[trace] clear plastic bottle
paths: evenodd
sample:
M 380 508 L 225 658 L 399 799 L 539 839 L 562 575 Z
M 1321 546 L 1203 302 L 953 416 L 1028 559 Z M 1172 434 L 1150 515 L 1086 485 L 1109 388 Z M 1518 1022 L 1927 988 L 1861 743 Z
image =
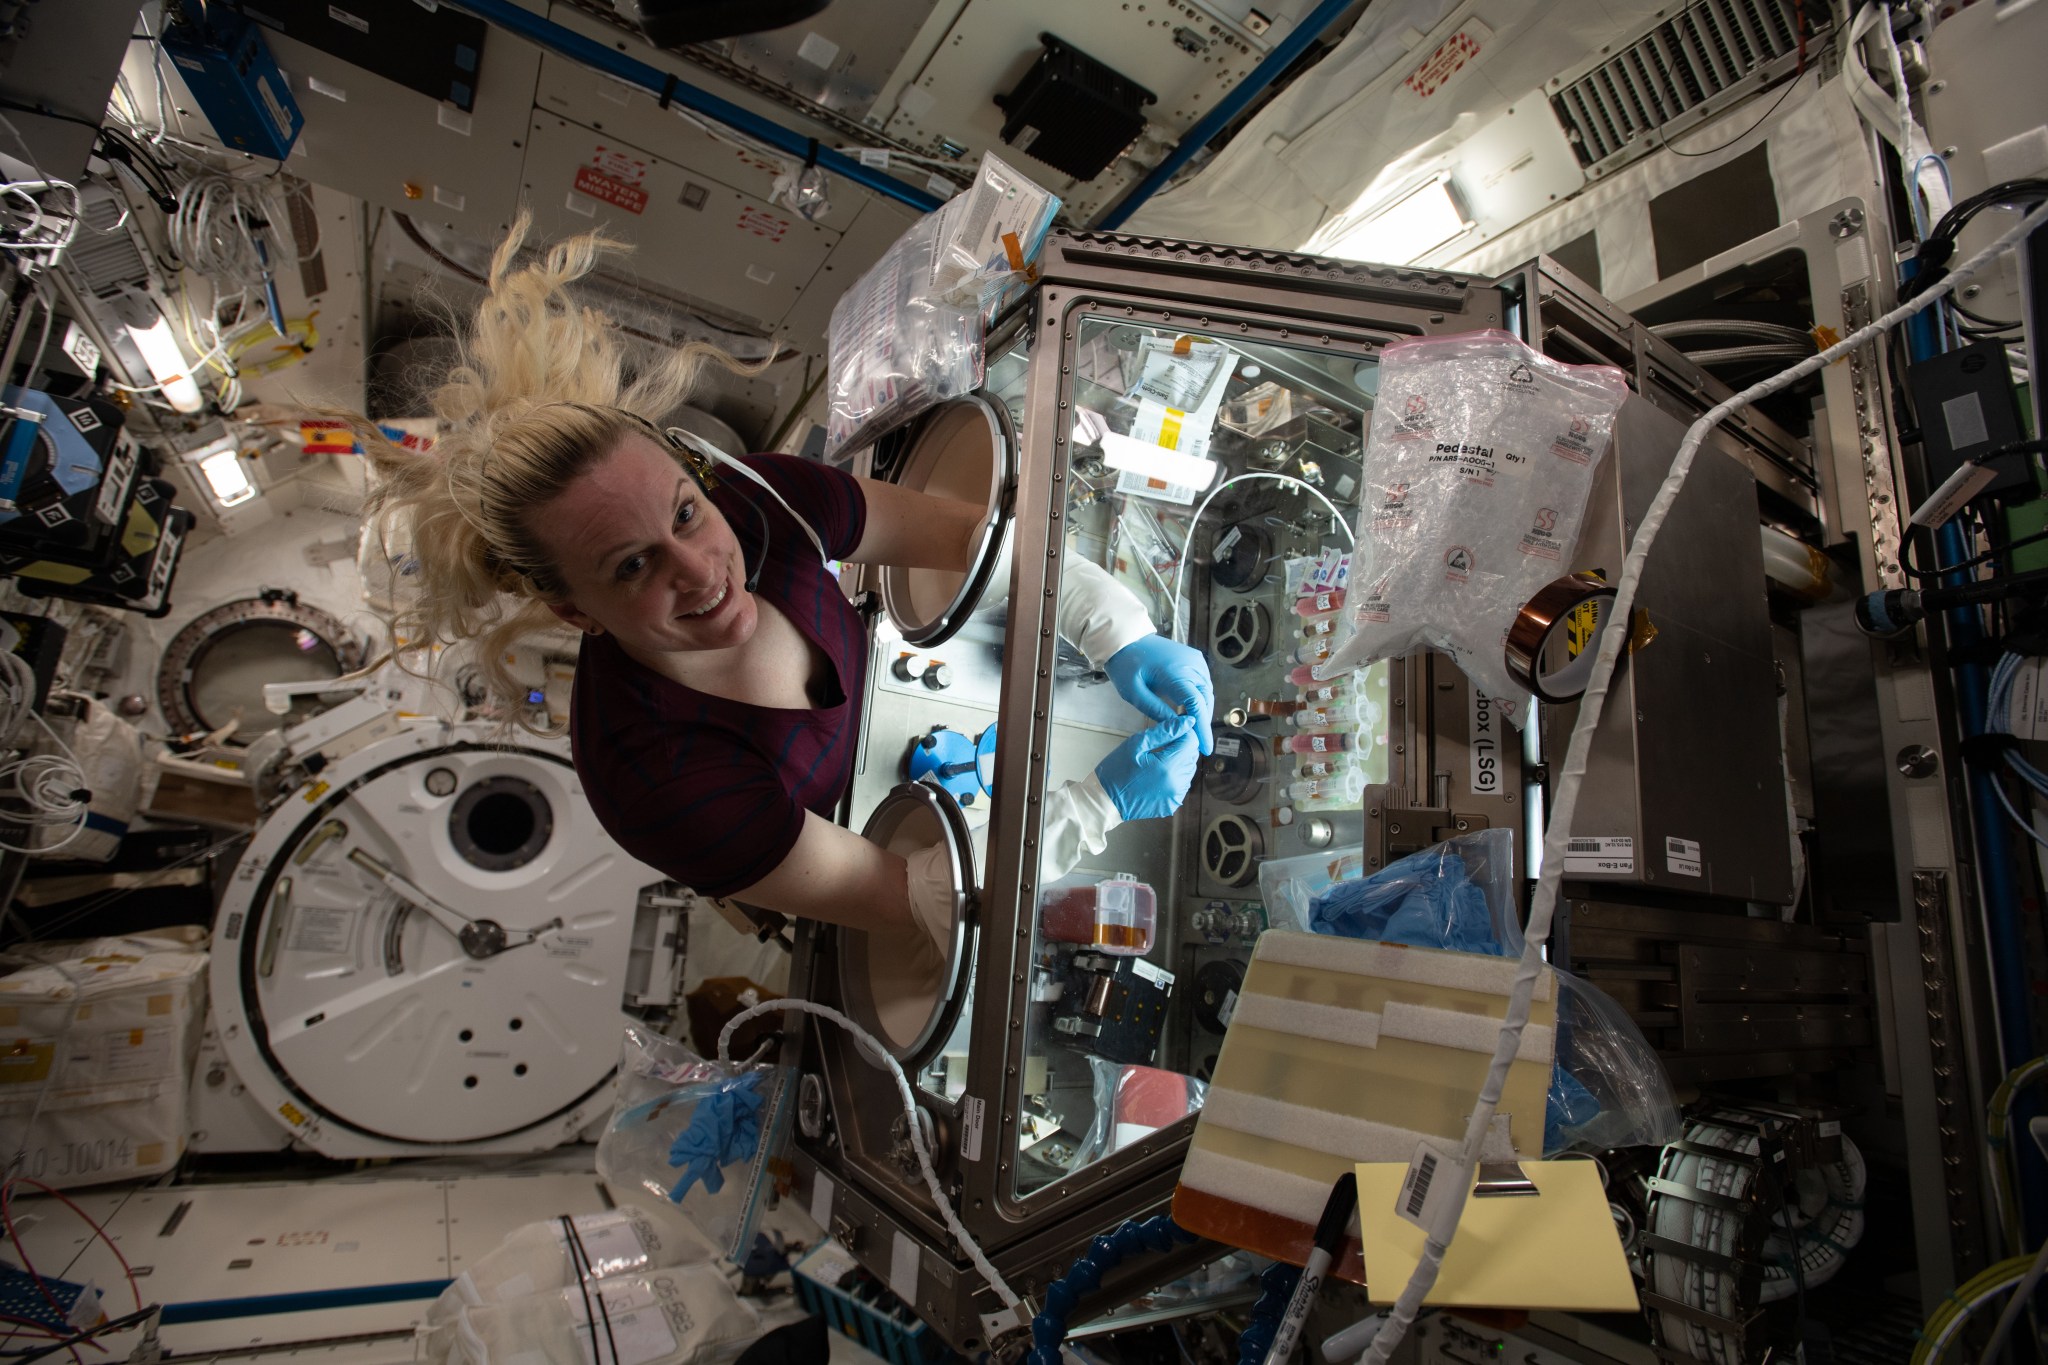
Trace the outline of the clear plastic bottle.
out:
M 1353 735 L 1337 732 L 1320 731 L 1286 737 L 1286 746 L 1289 751 L 1298 754 L 1323 754 L 1347 751 L 1355 747 Z
M 1333 635 L 1339 624 L 1339 616 L 1334 614 L 1306 619 L 1302 625 L 1302 636 L 1308 639 L 1326 638 Z
M 1305 780 L 1317 780 L 1327 778 L 1348 771 L 1350 767 L 1349 754 L 1339 753 L 1302 757 L 1296 760 L 1296 775 Z
M 1326 636 L 1309 639 L 1296 648 L 1292 656 L 1297 664 L 1309 669 L 1327 660 L 1334 650 L 1334 637 Z
M 1335 613 L 1342 609 L 1346 594 L 1343 588 L 1320 591 L 1298 597 L 1293 608 L 1296 615 L 1302 617 L 1317 617 Z
M 1299 704 L 1306 707 L 1327 707 L 1351 697 L 1352 690 L 1348 675 L 1331 680 L 1300 685 Z
M 1298 729 L 1352 729 L 1368 724 L 1377 719 L 1377 708 L 1369 699 L 1353 697 L 1338 700 L 1322 705 L 1308 706 L 1289 715 L 1288 722 Z
M 1354 770 L 1319 779 L 1298 780 L 1290 784 L 1288 790 L 1290 798 L 1297 808 L 1345 806 L 1357 804 L 1363 797 L 1366 785 L 1363 775 Z

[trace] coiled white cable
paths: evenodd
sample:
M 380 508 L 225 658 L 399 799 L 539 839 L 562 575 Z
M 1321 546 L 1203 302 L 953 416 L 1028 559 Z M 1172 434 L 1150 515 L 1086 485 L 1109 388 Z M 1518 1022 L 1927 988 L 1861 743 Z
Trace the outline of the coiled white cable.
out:
M 181 259 L 199 273 L 213 280 L 217 290 L 259 286 L 268 273 L 256 242 L 254 222 L 274 222 L 277 216 L 263 184 L 217 173 L 198 174 L 179 189 L 177 210 L 170 220 L 171 245 Z
M 1463 1169 L 1474 1169 L 1530 1013 L 1533 988 L 1540 973 L 1563 876 L 1566 848 L 1591 749 L 1626 631 L 1601 632 L 1596 659 L 1563 762 L 1545 837 L 1542 869 L 1525 934 L 1525 947 L 1489 1073 L 1475 1104 L 1462 1150 Z M 1717 404 L 1688 428 L 1666 476 L 1629 545 L 1612 608 L 1617 620 L 1629 621 L 1647 557 L 1709 431 L 1735 412 L 1814 374 L 1944 297 L 2048 221 L 2048 204 L 2042 204 L 1930 288 L 1814 356 Z M 1407 1332 L 1440 1271 L 1442 1259 L 1470 1193 L 1469 1179 L 1453 1184 L 1437 1230 L 1430 1231 L 1415 1269 L 1383 1328 L 1360 1358 L 1361 1365 L 1384 1365 Z
M 28 809 L 0 813 L 0 821 L 36 830 L 71 825 L 71 831 L 56 843 L 42 844 L 33 834 L 23 846 L 0 840 L 0 850 L 45 855 L 68 845 L 84 831 L 90 804 L 75 795 L 86 788 L 82 767 L 70 748 L 33 709 L 37 682 L 32 669 L 20 655 L 0 649 L 0 744 L 10 743 L 25 720 L 41 728 L 60 752 L 53 754 L 26 754 L 0 764 L 0 796 L 12 796 Z
M 1008 1309 L 1020 1309 L 1022 1300 L 1001 1276 L 957 1216 L 938 1179 L 918 1115 L 912 1088 L 901 1066 L 871 1034 L 837 1010 L 813 1002 L 794 999 L 777 999 L 760 1003 L 736 1015 L 722 1030 L 717 1045 L 718 1060 L 729 1065 L 731 1041 L 737 1030 L 749 1020 L 774 1011 L 796 1011 L 813 1015 L 839 1025 L 856 1039 L 871 1059 L 883 1063 L 894 1081 L 908 1121 L 907 1130 L 925 1184 L 938 1213 L 969 1260 Z

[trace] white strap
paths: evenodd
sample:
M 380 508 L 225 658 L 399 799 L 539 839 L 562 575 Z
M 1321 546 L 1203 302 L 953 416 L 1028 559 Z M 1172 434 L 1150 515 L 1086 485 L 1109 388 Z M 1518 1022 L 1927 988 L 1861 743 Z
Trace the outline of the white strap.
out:
M 757 473 L 740 460 L 724 452 L 708 441 L 679 427 L 669 427 L 666 433 L 670 439 L 681 441 L 716 465 L 725 467 L 751 481 L 767 492 L 791 517 L 803 530 L 817 551 L 822 563 L 830 564 L 830 558 L 824 549 L 820 538 L 808 521 L 794 510 L 776 489 Z

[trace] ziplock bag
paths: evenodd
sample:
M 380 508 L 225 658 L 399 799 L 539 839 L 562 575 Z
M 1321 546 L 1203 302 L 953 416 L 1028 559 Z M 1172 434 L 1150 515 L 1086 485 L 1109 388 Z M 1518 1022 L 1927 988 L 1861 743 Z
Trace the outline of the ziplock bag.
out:
M 1546 584 L 1570 571 L 1591 484 L 1628 386 L 1621 372 L 1610 367 L 1567 365 L 1548 359 L 1507 332 L 1489 330 L 1392 345 L 1383 353 L 1378 396 L 1363 464 L 1364 482 L 1346 615 L 1350 633 L 1315 674 L 1322 679 L 1427 646 L 1444 650 L 1513 725 L 1524 724 L 1529 694 L 1507 672 L 1503 643 L 1521 608 Z
M 453 1318 L 421 1329 L 421 1356 L 432 1365 L 714 1365 L 735 1359 L 761 1331 L 754 1307 L 740 1300 L 715 1266 L 695 1265 L 593 1280 L 495 1303 L 463 1306 Z
M 430 1307 L 425 1319 L 429 1325 L 453 1318 L 463 1307 L 489 1304 L 574 1285 L 578 1280 L 599 1278 L 706 1260 L 709 1253 L 688 1238 L 665 1234 L 639 1208 L 619 1208 L 600 1212 L 546 1219 L 520 1226 L 457 1277 Z
M 833 309 L 828 329 L 829 357 L 825 459 L 841 462 L 887 431 L 937 404 L 965 395 L 981 385 L 984 374 L 984 325 L 976 298 L 952 303 L 934 293 L 932 283 L 942 225 L 938 213 L 920 219 L 843 295 Z
M 768 1162 L 787 1142 L 795 1068 L 767 1065 L 725 1064 L 702 1059 L 674 1040 L 644 1030 L 626 1028 L 619 1070 L 619 1100 L 597 1150 L 597 1172 L 615 1187 L 637 1192 L 642 1198 L 674 1205 L 720 1254 L 741 1263 L 751 1246 L 762 1199 L 769 1181 Z

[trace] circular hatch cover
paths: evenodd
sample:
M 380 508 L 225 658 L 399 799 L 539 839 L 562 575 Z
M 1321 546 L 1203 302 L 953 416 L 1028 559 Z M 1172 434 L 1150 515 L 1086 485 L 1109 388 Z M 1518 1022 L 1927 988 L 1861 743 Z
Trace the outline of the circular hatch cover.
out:
M 573 1136 L 603 1111 L 624 1025 L 626 977 L 641 891 L 664 877 L 625 855 L 598 826 L 560 743 L 499 744 L 489 726 L 420 724 L 337 762 L 281 804 L 258 831 L 222 898 L 211 974 L 221 1040 L 242 1080 L 304 1145 L 336 1157 L 467 1147 L 472 1150 L 543 1150 Z
M 325 610 L 300 604 L 294 594 L 268 591 L 260 596 L 232 601 L 200 615 L 181 629 L 165 649 L 157 673 L 157 698 L 165 719 L 175 733 L 212 732 L 234 720 L 238 723 L 231 742 L 244 743 L 285 723 L 286 719 L 265 709 L 263 691 L 265 684 L 322 681 L 337 677 L 360 662 L 360 651 L 343 622 Z

